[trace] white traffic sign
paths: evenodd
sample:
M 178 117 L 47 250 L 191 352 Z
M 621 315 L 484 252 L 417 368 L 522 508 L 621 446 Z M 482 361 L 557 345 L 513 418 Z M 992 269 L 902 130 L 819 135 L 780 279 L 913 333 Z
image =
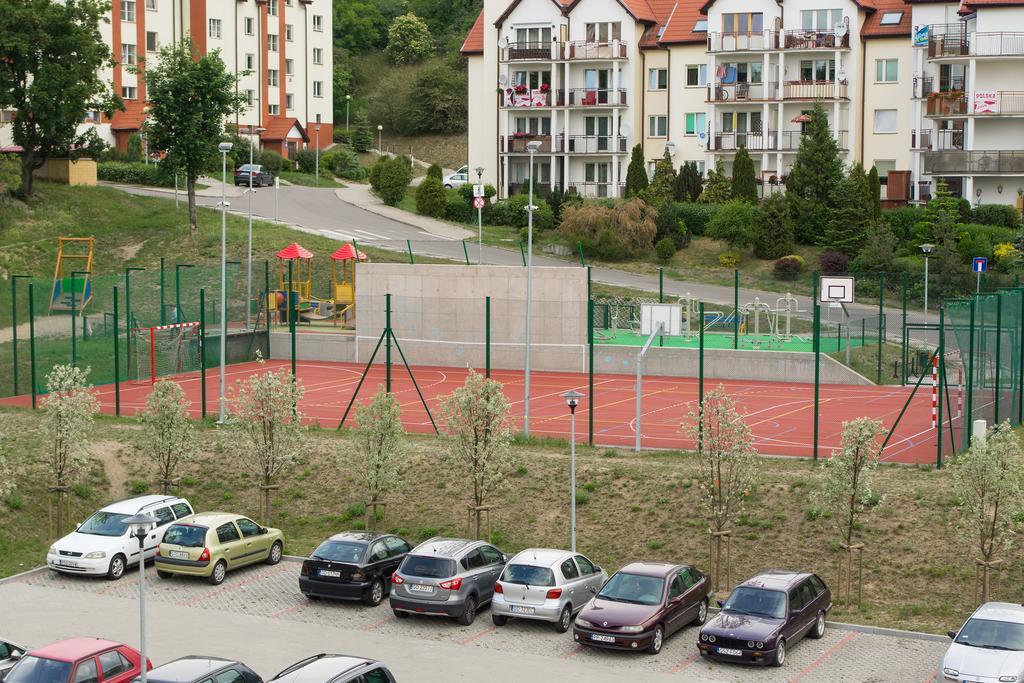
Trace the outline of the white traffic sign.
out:
M 485 196 L 484 185 L 478 184 L 474 184 L 473 189 L 473 196 L 477 198 L 481 198 Z

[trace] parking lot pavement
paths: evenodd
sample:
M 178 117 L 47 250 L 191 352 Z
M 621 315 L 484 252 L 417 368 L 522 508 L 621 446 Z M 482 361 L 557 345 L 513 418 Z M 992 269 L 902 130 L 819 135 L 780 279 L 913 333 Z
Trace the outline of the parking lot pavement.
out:
M 274 567 L 259 565 L 230 573 L 225 583 L 217 587 L 184 578 L 161 580 L 148 568 L 146 589 L 150 656 L 156 665 L 184 654 L 210 654 L 239 658 L 268 678 L 294 661 L 317 652 L 341 652 L 377 658 L 387 663 L 402 681 L 479 680 L 480 672 L 489 672 L 494 681 L 544 681 L 564 675 L 595 681 L 775 681 L 930 682 L 945 647 L 944 643 L 829 628 L 821 641 L 806 639 L 792 648 L 783 669 L 755 669 L 700 660 L 695 651 L 697 628 L 690 627 L 668 639 L 659 656 L 594 650 L 576 645 L 570 634 L 557 634 L 549 625 L 514 620 L 500 628 L 493 627 L 486 609 L 468 628 L 436 618 L 396 619 L 385 603 L 376 609 L 355 604 L 306 600 L 297 590 L 298 563 L 284 562 Z M 101 635 L 136 645 L 138 636 L 137 571 L 116 582 L 67 577 L 43 569 L 0 585 L 0 633 L 33 646 L 72 635 Z

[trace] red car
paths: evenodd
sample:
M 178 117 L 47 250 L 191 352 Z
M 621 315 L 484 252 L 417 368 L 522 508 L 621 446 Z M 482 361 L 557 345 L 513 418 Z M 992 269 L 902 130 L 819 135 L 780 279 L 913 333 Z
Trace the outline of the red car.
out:
M 141 653 L 126 645 L 98 638 L 74 637 L 32 650 L 20 657 L 16 665 L 2 677 L 2 683 L 128 683 L 140 673 Z M 152 663 L 147 659 L 147 671 L 152 669 Z

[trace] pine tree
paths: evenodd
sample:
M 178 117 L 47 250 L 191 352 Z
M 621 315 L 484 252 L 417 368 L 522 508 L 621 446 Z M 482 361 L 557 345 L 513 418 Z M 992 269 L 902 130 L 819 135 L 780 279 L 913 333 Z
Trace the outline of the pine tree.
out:
M 871 213 L 873 221 L 881 219 L 881 187 L 880 178 L 876 167 L 873 165 L 868 175 L 868 181 L 871 198 Z
M 837 251 L 852 257 L 857 254 L 863 243 L 864 236 L 870 217 L 865 211 L 864 199 L 866 191 L 858 179 L 852 174 L 839 182 L 830 195 L 829 220 L 821 244 L 830 250 Z
M 786 194 L 779 192 L 774 192 L 767 197 L 759 204 L 756 226 L 756 234 L 753 241 L 754 254 L 759 258 L 766 259 L 777 259 L 792 252 L 793 240 L 793 228 Z
M 732 195 L 731 185 L 728 178 L 725 174 L 723 162 L 721 156 L 716 161 L 715 170 L 708 170 L 707 182 L 697 200 L 702 203 L 719 204 L 728 202 Z
M 703 188 L 703 180 L 695 162 L 691 160 L 682 164 L 676 177 L 675 194 L 675 201 L 696 202 Z
M 627 169 L 625 189 L 625 197 L 630 198 L 636 196 L 648 186 L 648 177 L 646 172 L 642 146 L 638 144 L 632 148 L 630 161 Z
M 756 203 L 758 199 L 756 181 L 756 176 L 753 161 L 745 147 L 741 145 L 735 156 L 733 164 L 732 197 L 736 199 L 743 199 L 752 203 Z
M 803 136 L 787 182 L 787 192 L 789 196 L 798 241 L 804 243 L 820 243 L 827 230 L 830 218 L 829 214 L 836 188 L 843 181 L 843 171 L 837 144 L 829 129 L 827 117 L 821 103 L 816 103 L 811 113 L 806 132 Z
M 656 164 L 653 178 L 649 186 L 640 192 L 639 196 L 650 205 L 657 206 L 663 202 L 673 200 L 675 195 L 676 174 L 667 150 L 665 154 Z

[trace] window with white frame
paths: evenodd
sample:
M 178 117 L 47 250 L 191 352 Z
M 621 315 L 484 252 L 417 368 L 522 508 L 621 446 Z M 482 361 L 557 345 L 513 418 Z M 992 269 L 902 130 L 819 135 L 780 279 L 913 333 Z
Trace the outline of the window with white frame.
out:
M 137 61 L 136 45 L 132 44 L 121 43 L 121 62 L 125 65 L 135 65 Z
M 525 44 L 540 45 L 545 45 L 550 44 L 552 38 L 550 25 L 543 27 L 518 27 L 515 29 L 516 43 L 521 46 Z
M 312 53 L 312 60 L 313 64 L 318 65 L 323 64 L 323 48 L 313 48 Z
M 885 160 L 881 160 L 875 159 L 873 164 L 878 174 L 879 180 L 881 187 L 881 199 L 887 199 L 887 186 L 888 176 L 890 172 L 895 170 L 896 166 L 896 161 L 891 159 Z
M 267 39 L 268 51 L 274 52 L 278 51 L 279 44 L 278 39 L 278 34 L 271 34 L 267 33 Z
M 268 86 L 273 87 L 279 87 L 279 70 L 275 69 L 267 69 L 267 78 Z
M 323 15 L 313 15 L 312 20 L 312 27 L 314 31 L 321 32 L 323 31 Z
M 127 100 L 133 100 L 137 99 L 137 90 L 136 86 L 122 86 L 121 91 L 121 95 L 122 99 Z
M 244 17 L 244 34 L 250 36 L 254 35 L 255 31 L 255 21 L 253 17 Z
M 222 32 L 222 23 L 220 19 L 209 18 L 208 23 L 208 36 L 214 38 L 221 38 Z
M 875 59 L 876 74 L 875 81 L 878 83 L 896 83 L 898 80 L 898 59 Z
M 621 40 L 621 22 L 601 22 L 597 23 L 585 23 L 586 39 L 587 42 L 605 42 Z
M 648 137 L 667 137 L 667 116 L 659 115 L 650 115 L 648 118 Z
M 876 109 L 874 112 L 874 122 L 873 131 L 876 133 L 896 133 L 898 125 L 898 111 L 895 109 Z
M 707 83 L 707 64 L 686 65 L 686 87 L 704 87 Z
M 146 31 L 146 52 L 156 52 L 159 48 L 158 33 L 154 31 Z
M 656 161 L 647 161 L 647 169 L 648 181 L 653 180 L 656 168 Z
M 522 117 L 523 116 L 514 118 L 514 133 L 541 135 L 551 135 L 551 119 L 547 116 L 542 116 Z
M 323 97 L 323 81 L 313 81 L 312 83 L 313 97 L 319 98 Z
M 893 12 L 887 12 L 883 13 L 879 23 L 882 26 L 895 26 L 900 24 L 904 13 L 901 11 L 895 11 Z
M 294 59 L 285 59 L 285 76 L 294 76 Z
M 291 93 L 286 93 L 285 98 L 285 106 L 286 110 L 294 110 L 294 95 Z
M 285 38 L 286 42 L 293 42 L 293 24 L 285 24 Z
M 667 90 L 668 84 L 668 68 L 652 68 L 648 70 L 648 89 L 652 91 L 663 90 Z
M 5 123 L 13 123 L 15 116 L 15 110 L 9 109 L 5 109 L 0 112 L 0 122 Z
M 268 14 L 271 16 L 278 16 L 278 0 L 268 0 Z
M 801 81 L 809 82 L 814 81 L 834 81 L 836 76 L 835 69 L 835 59 L 819 59 L 817 60 L 801 60 L 800 65 L 800 75 Z
M 244 92 L 247 106 L 251 108 L 254 106 L 255 96 L 255 91 L 252 89 L 246 89 Z
M 246 53 L 244 58 L 245 70 L 252 71 L 255 67 L 255 54 L 251 53 Z
M 268 104 L 268 114 L 271 116 L 276 116 L 280 115 L 280 108 L 278 104 Z
M 803 30 L 826 31 L 832 32 L 836 25 L 842 23 L 843 19 L 842 9 L 814 9 L 801 11 L 801 27 Z
M 706 131 L 706 112 L 693 112 L 685 114 L 685 123 L 684 134 L 688 136 L 695 136 L 702 132 Z
M 147 10 L 155 11 L 158 9 L 157 0 L 145 0 L 145 6 Z
M 121 20 L 127 22 L 134 22 L 136 14 L 136 4 L 134 0 L 122 0 L 120 7 L 120 12 Z

